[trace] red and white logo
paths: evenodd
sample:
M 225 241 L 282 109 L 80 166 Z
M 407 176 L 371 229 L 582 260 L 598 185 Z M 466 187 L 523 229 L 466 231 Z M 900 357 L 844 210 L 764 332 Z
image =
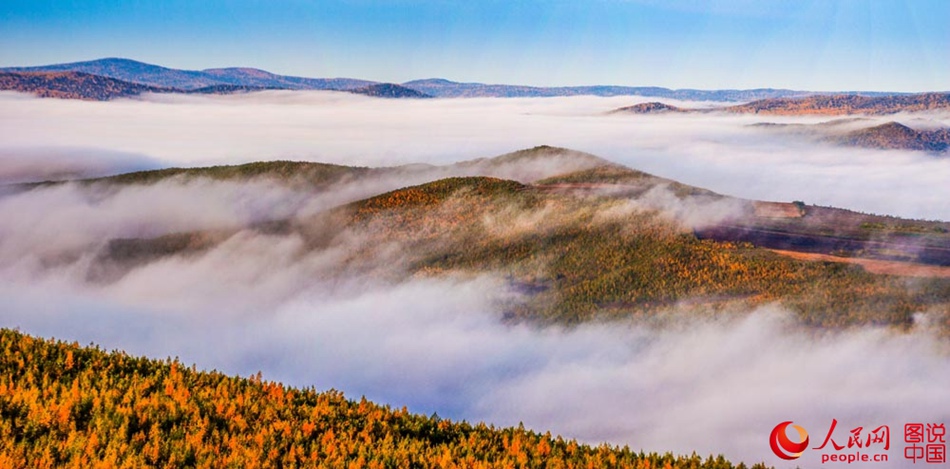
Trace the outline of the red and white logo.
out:
M 809 437 L 807 431 L 799 425 L 794 425 L 791 420 L 778 424 L 772 431 L 770 437 L 770 445 L 773 452 L 779 457 L 786 460 L 793 460 L 799 458 L 808 447 L 809 441 Z M 798 432 L 798 442 L 794 442 L 787 436 L 786 432 L 789 425 Z

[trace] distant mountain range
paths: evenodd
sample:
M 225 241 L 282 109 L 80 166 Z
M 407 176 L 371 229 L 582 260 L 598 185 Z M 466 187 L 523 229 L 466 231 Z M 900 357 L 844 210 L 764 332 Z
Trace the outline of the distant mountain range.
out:
M 372 81 L 349 78 L 313 78 L 279 75 L 253 68 L 220 68 L 201 70 L 179 70 L 122 58 L 105 58 L 89 61 L 39 66 L 1 68 L 2 72 L 79 72 L 123 81 L 128 83 L 185 92 L 229 92 L 268 89 L 307 90 L 335 90 L 361 92 L 373 96 L 400 97 L 420 97 L 424 95 L 443 98 L 470 97 L 545 97 L 586 95 L 603 96 L 621 96 L 630 95 L 698 101 L 749 101 L 773 98 L 807 96 L 812 92 L 782 89 L 721 90 L 672 89 L 657 87 L 602 86 L 539 87 L 499 84 L 463 83 L 440 79 L 413 80 L 402 84 L 385 84 Z M 861 93 L 867 95 L 880 95 L 886 93 Z M 97 93 L 88 93 L 91 97 Z M 2 89 L 18 89 L 6 87 Z
M 745 101 L 778 97 L 801 96 L 810 94 L 809 92 L 781 89 L 721 90 L 705 90 L 685 89 L 675 90 L 659 87 L 601 86 L 540 87 L 498 84 L 462 83 L 441 79 L 427 79 L 406 82 L 403 85 L 436 97 L 548 97 L 589 95 L 594 96 L 640 96 L 699 101 Z
M 812 95 L 789 98 L 772 98 L 753 101 L 745 104 L 724 107 L 708 108 L 681 108 L 658 102 L 642 103 L 615 109 L 610 113 L 653 114 L 659 113 L 708 112 L 724 112 L 750 114 L 783 115 L 826 115 L 830 116 L 859 114 L 872 115 L 883 115 L 901 112 L 913 112 L 950 109 L 950 92 L 938 93 L 900 94 L 868 96 L 848 94 Z
M 390 84 L 382 88 L 369 88 L 383 83 L 349 78 L 311 78 L 279 75 L 255 68 L 221 68 L 201 70 L 186 70 L 174 69 L 123 58 L 105 58 L 91 61 L 28 67 L 12 67 L 0 69 L 6 72 L 79 72 L 106 77 L 135 84 L 186 91 L 209 90 L 279 89 L 294 90 L 336 90 L 349 91 L 366 90 L 368 95 L 392 97 L 421 97 L 415 94 L 437 97 L 543 97 L 588 95 L 601 96 L 637 95 L 675 99 L 709 101 L 746 101 L 769 98 L 808 95 L 808 92 L 776 89 L 732 90 L 674 90 L 658 87 L 596 86 L 557 87 L 536 87 L 516 85 L 472 83 L 462 83 L 441 79 L 430 79 L 410 81 L 400 85 Z M 399 86 L 415 92 L 404 91 Z
M 72 99 L 103 100 L 132 97 L 145 93 L 224 94 L 269 90 L 336 90 L 377 97 L 396 98 L 429 98 L 426 94 L 399 85 L 343 78 L 317 79 L 275 75 L 262 70 L 243 68 L 212 69 L 201 71 L 176 70 L 126 59 L 103 59 L 94 61 L 36 67 L 19 67 L 0 69 L 0 89 L 30 93 L 40 96 Z
M 769 88 L 738 90 L 734 89 L 720 90 L 673 89 L 658 87 L 596 86 L 541 87 L 501 84 L 463 83 L 437 78 L 410 81 L 402 84 L 385 83 L 349 78 L 312 78 L 280 75 L 254 68 L 219 68 L 200 70 L 179 70 L 122 58 L 106 58 L 89 61 L 41 66 L 0 68 L 6 74 L 0 89 L 30 92 L 41 96 L 88 99 L 108 99 L 133 96 L 147 92 L 198 93 L 221 94 L 265 90 L 328 90 L 345 91 L 379 97 L 398 98 L 539 97 L 580 96 L 637 96 L 696 101 L 749 102 L 729 109 L 734 111 L 777 114 L 788 113 L 810 113 L 843 114 L 879 109 L 881 113 L 897 112 L 889 109 L 909 107 L 902 100 L 918 102 L 911 110 L 940 108 L 947 105 L 947 94 L 931 93 L 929 102 L 919 102 L 919 95 L 881 92 L 845 92 L 830 96 L 807 91 Z M 641 112 L 661 112 L 676 110 L 670 106 L 649 108 L 639 105 L 622 111 Z M 881 104 L 881 99 L 897 103 L 890 107 Z M 49 75 L 64 72 L 71 72 L 84 75 Z M 90 79 L 87 75 L 98 76 L 100 80 Z M 92 89 L 102 85 L 106 90 Z
M 376 83 L 371 81 L 343 78 L 319 79 L 276 75 L 266 71 L 250 68 L 222 68 L 197 71 L 173 69 L 122 58 L 107 58 L 90 61 L 31 67 L 15 67 L 1 69 L 8 72 L 56 72 L 67 71 L 80 72 L 107 77 L 128 82 L 162 88 L 171 88 L 189 91 L 219 85 L 234 85 L 259 88 L 303 90 L 350 90 L 364 87 Z

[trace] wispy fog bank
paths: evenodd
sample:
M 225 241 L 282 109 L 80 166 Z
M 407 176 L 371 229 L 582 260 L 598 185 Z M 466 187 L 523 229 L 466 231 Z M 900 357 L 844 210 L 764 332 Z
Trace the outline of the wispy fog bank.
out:
M 0 184 L 8 184 L 97 177 L 121 173 L 160 168 L 162 166 L 155 160 L 139 155 L 116 152 L 99 148 L 45 148 L 41 146 L 33 147 L 28 146 L 20 148 L 0 147 Z M 36 143 L 42 145 L 42 141 Z
M 518 423 L 594 443 L 604 441 L 650 451 L 724 453 L 732 459 L 791 467 L 772 456 L 767 439 L 775 424 L 790 419 L 810 430 L 813 441 L 822 439 L 833 417 L 840 422 L 836 439 L 844 442 L 851 427 L 892 426 L 892 468 L 901 464 L 900 427 L 910 421 L 950 421 L 950 351 L 923 326 L 907 334 L 872 328 L 822 333 L 804 330 L 778 307 L 766 307 L 744 316 L 701 320 L 673 315 L 665 325 L 617 322 L 588 324 L 571 329 L 505 323 L 502 306 L 520 299 L 496 273 L 427 277 L 406 275 L 403 245 L 379 241 L 378 233 L 336 227 L 331 219 L 312 218 L 338 205 L 436 176 L 478 173 L 477 165 L 452 169 L 411 168 L 314 192 L 266 181 L 242 184 L 178 179 L 123 189 L 67 184 L 0 196 L 0 326 L 157 357 L 179 356 L 184 362 L 246 376 L 262 369 L 265 378 L 302 386 L 331 387 L 415 411 L 506 425 Z M 628 98 L 496 99 L 393 101 L 330 93 L 264 93 L 229 97 L 155 97 L 150 100 L 95 103 L 0 96 L 0 175 L 41 174 L 51 168 L 109 171 L 143 164 L 190 165 L 290 158 L 358 165 L 391 165 L 413 162 L 448 163 L 547 143 L 587 151 L 635 168 L 728 194 L 774 200 L 800 200 L 884 213 L 950 219 L 946 190 L 950 161 L 923 154 L 833 148 L 745 127 L 759 118 L 747 116 L 617 116 L 603 112 L 635 101 Z M 115 277 L 89 278 L 111 239 L 159 236 L 194 231 L 217 233 L 219 242 L 201 249 L 139 261 Z M 615 220 L 640 210 L 658 210 L 693 226 L 737 209 L 728 202 L 683 203 L 662 186 L 598 215 Z M 489 233 L 519 233 L 549 222 L 544 207 L 528 214 L 508 206 L 483 219 Z M 493 174 L 527 180 L 578 168 L 576 158 L 494 167 Z M 261 224 L 286 218 L 327 233 L 319 244 L 296 231 L 259 229 Z M 819 465 L 813 451 L 795 462 L 805 468 Z M 84 164 L 71 155 L 92 154 Z M 366 264 L 352 266 L 358 253 Z
M 856 426 L 890 425 L 894 432 L 908 421 L 942 422 L 950 418 L 950 361 L 946 345 L 924 328 L 905 334 L 870 328 L 822 334 L 802 330 L 783 310 L 766 307 L 747 316 L 714 320 L 672 316 L 663 326 L 632 323 L 590 324 L 571 329 L 503 323 L 501 306 L 519 298 L 497 275 L 392 278 L 342 268 L 355 252 L 373 249 L 370 261 L 385 271 L 402 268 L 400 245 L 366 245 L 367 233 L 344 231 L 320 249 L 308 249 L 300 235 L 258 232 L 247 227 L 280 214 L 300 217 L 332 206 L 332 200 L 271 185 L 171 181 L 147 187 L 107 191 L 70 185 L 42 189 L 0 199 L 0 267 L 0 320 L 5 327 L 157 357 L 179 356 L 184 362 L 246 376 L 262 369 L 265 378 L 302 386 L 331 387 L 420 412 L 505 425 L 525 425 L 594 443 L 604 441 L 654 451 L 718 453 L 749 462 L 763 460 L 786 468 L 769 451 L 767 437 L 775 423 L 792 419 L 820 438 L 833 417 L 840 422 L 839 439 Z M 229 229 L 234 233 L 209 250 L 153 260 L 110 282 L 89 281 L 86 273 L 106 239 L 200 229 Z M 486 224 L 504 223 L 504 230 L 527 230 L 544 209 L 535 214 L 503 212 Z M 638 204 L 618 205 L 604 217 L 615 219 L 625 211 L 669 206 L 665 192 L 659 190 Z M 367 182 L 361 180 L 340 193 L 356 195 Z M 807 467 L 818 464 L 811 452 L 797 462 Z M 691 221 L 689 206 L 672 213 Z
M 606 115 L 608 111 L 646 99 L 582 97 L 524 99 L 387 100 L 329 92 L 266 92 L 231 96 L 156 96 L 137 101 L 87 102 L 48 99 L 28 99 L 8 94 L 0 95 L 0 156 L 39 145 L 65 152 L 80 148 L 140 155 L 171 165 L 202 165 L 288 158 L 356 165 L 391 165 L 413 163 L 448 163 L 546 144 L 586 151 L 632 167 L 729 195 L 779 201 L 803 200 L 807 202 L 910 217 L 950 219 L 950 206 L 945 201 L 945 183 L 950 177 L 950 159 L 914 152 L 839 148 L 747 125 L 761 122 L 816 123 L 830 120 L 826 117 L 799 118 L 710 114 L 690 115 Z M 892 120 L 920 122 L 919 116 L 888 116 L 869 119 L 866 125 Z M 929 125 L 950 125 L 950 115 L 933 113 L 924 120 Z
M 743 319 L 687 323 L 671 330 L 621 324 L 583 326 L 572 330 L 502 325 L 491 304 L 503 290 L 497 281 L 487 277 L 471 280 L 417 280 L 393 286 L 311 285 L 276 305 L 246 316 L 224 299 L 230 289 L 214 293 L 221 298 L 209 304 L 197 297 L 203 314 L 156 309 L 143 304 L 123 304 L 104 292 L 75 291 L 59 288 L 50 296 L 48 284 L 4 286 L 5 319 L 32 333 L 97 343 L 151 356 L 173 355 L 209 368 L 247 375 L 262 369 L 265 377 L 297 385 L 341 389 L 353 398 L 361 395 L 415 411 L 508 425 L 524 424 L 594 443 L 605 441 L 651 450 L 724 454 L 739 461 L 764 460 L 787 468 L 771 455 L 766 438 L 774 424 L 791 418 L 821 439 L 834 417 L 841 423 L 836 439 L 844 442 L 851 427 L 889 424 L 894 432 L 910 421 L 944 422 L 950 417 L 950 363 L 942 344 L 922 330 L 908 335 L 871 329 L 816 336 L 795 328 L 784 313 L 766 308 Z M 213 281 L 179 290 L 189 295 L 208 295 Z M 811 452 L 797 463 L 813 467 L 818 461 Z M 189 275 L 185 265 L 167 275 Z

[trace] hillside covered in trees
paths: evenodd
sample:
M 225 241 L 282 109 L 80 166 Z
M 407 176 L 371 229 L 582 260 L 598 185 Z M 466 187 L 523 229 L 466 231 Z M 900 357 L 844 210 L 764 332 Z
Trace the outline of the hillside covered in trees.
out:
M 292 388 L 262 380 L 260 375 L 244 378 L 198 371 L 175 360 L 154 360 L 28 336 L 10 329 L 0 329 L 0 466 L 7 468 L 210 467 L 422 468 L 665 468 L 724 469 L 738 467 L 720 457 L 659 455 L 606 445 L 592 446 L 522 428 L 502 428 L 419 415 L 362 400 L 349 400 L 339 392 Z
M 360 186 L 352 201 L 300 216 L 280 218 L 232 229 L 176 232 L 163 235 L 116 238 L 90 248 L 96 252 L 85 279 L 95 283 L 110 283 L 162 260 L 200 258 L 243 233 L 256 233 L 301 240 L 300 258 L 341 249 L 347 252 L 331 270 L 314 275 L 342 278 L 361 276 L 397 283 L 407 278 L 492 274 L 504 277 L 520 298 L 500 307 L 508 319 L 545 323 L 577 324 L 592 320 L 651 316 L 674 309 L 704 314 L 746 310 L 775 302 L 798 314 L 803 323 L 827 328 L 870 324 L 910 327 L 917 312 L 946 312 L 950 306 L 950 278 L 938 276 L 903 277 L 877 274 L 848 261 L 868 259 L 945 269 L 950 261 L 950 224 L 884 217 L 819 207 L 787 205 L 803 216 L 777 218 L 759 212 L 764 205 L 721 195 L 606 162 L 593 156 L 545 146 L 491 158 L 442 167 L 353 168 L 312 163 L 279 162 L 205 168 L 159 170 L 85 181 L 80 187 L 93 193 L 160 184 L 190 184 L 194 181 L 272 181 L 299 191 L 330 195 Z M 811 261 L 784 256 L 769 249 L 838 256 L 841 262 Z M 21 185 L 21 191 L 41 190 L 58 184 Z M 396 248 L 401 256 L 393 263 L 387 252 Z M 555 168 L 533 174 L 530 165 Z M 362 241 L 357 245 L 350 241 L 355 233 Z M 408 181 L 420 181 L 417 185 L 398 187 Z M 396 189 L 378 194 L 388 184 Z

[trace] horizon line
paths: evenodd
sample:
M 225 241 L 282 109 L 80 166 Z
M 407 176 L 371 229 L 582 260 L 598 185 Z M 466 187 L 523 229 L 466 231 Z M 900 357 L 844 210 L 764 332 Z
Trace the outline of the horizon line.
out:
M 561 89 L 603 87 L 628 88 L 653 88 L 671 91 L 699 91 L 703 92 L 726 91 L 778 91 L 817 94 L 833 93 L 840 94 L 858 94 L 865 93 L 888 94 L 939 94 L 950 93 L 950 89 L 917 91 L 841 89 L 807 89 L 788 87 L 761 86 L 744 88 L 737 87 L 717 88 L 674 87 L 654 85 L 607 84 L 603 83 L 559 85 L 541 85 L 509 82 L 475 81 L 457 80 L 439 76 L 434 76 L 403 81 L 392 81 L 350 76 L 310 76 L 285 74 L 253 66 L 237 65 L 199 69 L 177 68 L 126 57 L 109 56 L 85 60 L 34 65 L 1 65 L 0 71 L 9 72 L 27 72 L 31 69 L 91 63 L 107 61 L 126 61 L 178 72 L 203 73 L 216 70 L 239 69 L 251 70 L 263 72 L 279 77 L 311 79 L 345 79 L 366 81 L 378 84 L 391 84 L 404 85 L 414 82 L 439 80 L 459 85 L 507 86 L 540 89 Z

